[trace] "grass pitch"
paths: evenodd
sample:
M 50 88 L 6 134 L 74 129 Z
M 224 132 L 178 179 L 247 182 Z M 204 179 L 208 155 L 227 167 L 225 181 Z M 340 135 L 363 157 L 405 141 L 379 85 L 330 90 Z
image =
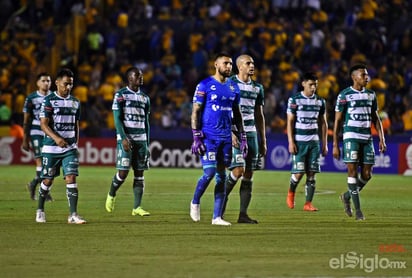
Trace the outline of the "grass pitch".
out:
M 189 205 L 197 179 L 201 174 L 201 169 L 165 169 L 153 168 L 145 173 L 146 188 L 142 206 L 153 215 L 144 218 L 131 216 L 133 201 L 130 176 L 117 194 L 115 211 L 110 214 L 105 211 L 104 203 L 115 168 L 109 167 L 80 167 L 79 188 L 79 212 L 89 223 L 85 225 L 66 225 L 68 208 L 63 180 L 59 176 L 56 180 L 51 193 L 56 201 L 46 204 L 47 223 L 39 224 L 34 221 L 37 202 L 30 200 L 24 185 L 33 177 L 34 166 L 0 166 L 0 277 L 179 277 L 185 278 L 206 277 L 302 277 L 325 276 L 332 277 L 355 276 L 406 276 L 412 274 L 412 236 L 412 178 L 394 175 L 375 175 L 362 192 L 361 199 L 366 221 L 357 221 L 345 215 L 338 196 L 346 187 L 346 173 L 322 173 L 317 176 L 317 192 L 313 202 L 320 210 L 314 213 L 302 211 L 304 200 L 304 185 L 302 181 L 298 188 L 295 209 L 291 210 L 286 207 L 285 201 L 289 178 L 289 172 L 267 171 L 255 172 L 253 195 L 249 211 L 250 216 L 259 220 L 259 225 L 236 224 L 239 202 L 238 183 L 230 198 L 225 219 L 233 223 L 231 227 L 212 226 L 213 182 L 201 200 L 201 223 L 193 223 L 188 215 Z

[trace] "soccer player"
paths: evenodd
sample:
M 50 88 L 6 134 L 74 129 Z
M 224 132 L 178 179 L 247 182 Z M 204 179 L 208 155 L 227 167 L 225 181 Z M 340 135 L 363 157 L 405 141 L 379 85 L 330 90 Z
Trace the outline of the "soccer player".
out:
M 27 184 L 27 188 L 30 194 L 30 199 L 35 200 L 35 193 L 36 187 L 41 181 L 40 175 L 42 167 L 41 150 L 43 143 L 44 133 L 41 129 L 40 124 L 40 108 L 45 97 L 51 93 L 50 89 L 51 85 L 51 78 L 49 74 L 44 72 L 38 74 L 36 80 L 37 90 L 28 95 L 25 101 L 23 109 L 24 116 L 23 125 L 24 134 L 21 148 L 26 151 L 33 151 L 36 168 L 36 174 L 32 181 Z M 51 194 L 47 194 L 47 201 L 52 201 Z
M 230 77 L 234 82 L 238 84 L 240 91 L 240 99 L 241 111 L 244 122 L 244 128 L 246 132 L 248 145 L 248 153 L 246 158 L 244 159 L 239 147 L 239 134 L 235 129 L 232 133 L 232 160 L 229 168 L 232 172 L 227 176 L 225 185 L 226 191 L 226 197 L 223 212 L 224 213 L 229 195 L 240 178 L 241 182 L 239 191 L 240 197 L 240 210 L 237 223 L 257 224 L 258 221 L 249 217 L 247 211 L 252 195 L 253 171 L 259 169 L 258 164 L 258 160 L 263 158 L 266 154 L 267 150 L 265 128 L 265 120 L 263 112 L 264 98 L 264 91 L 263 86 L 251 78 L 254 74 L 255 66 L 253 58 L 248 55 L 241 55 L 236 59 L 236 63 L 239 73 Z
M 46 96 L 41 107 L 40 114 L 41 127 L 45 135 L 42 150 L 42 181 L 40 185 L 38 201 L 38 208 L 36 212 L 36 222 L 43 223 L 47 222 L 44 210 L 45 201 L 50 191 L 55 177 L 60 175 L 60 167 L 62 167 L 64 178 L 66 185 L 66 192 L 69 205 L 70 214 L 68 220 L 68 224 L 83 224 L 87 222 L 77 213 L 78 193 L 77 179 L 79 163 L 78 152 L 80 109 L 80 101 L 70 94 L 73 87 L 74 75 L 70 69 L 63 68 L 57 74 L 55 83 L 58 91 Z
M 318 85 L 318 78 L 314 73 L 308 72 L 303 75 L 301 83 L 303 90 L 288 98 L 287 115 L 287 125 L 288 149 L 292 156 L 292 167 L 289 188 L 286 201 L 288 207 L 292 210 L 295 206 L 295 191 L 302 177 L 306 174 L 305 195 L 306 201 L 303 207 L 303 211 L 317 211 L 318 209 L 312 205 L 312 202 L 315 191 L 316 182 L 315 175 L 320 172 L 320 167 L 319 162 L 320 154 L 326 156 L 328 152 L 327 141 L 327 120 L 326 115 L 325 100 L 318 96 L 316 92 Z
M 105 207 L 108 212 L 113 212 L 115 204 L 116 193 L 127 177 L 131 166 L 134 172 L 133 188 L 134 200 L 134 205 L 132 211 L 132 216 L 150 216 L 149 212 L 144 210 L 141 206 L 145 183 L 144 182 L 144 170 L 149 170 L 149 137 L 150 129 L 149 125 L 150 99 L 140 88 L 143 83 L 143 73 L 139 68 L 131 67 L 126 72 L 127 86 L 122 88 L 115 93 L 112 107 L 117 137 L 117 158 L 116 167 L 117 171 L 112 180 L 109 192 L 106 199 Z
M 333 133 L 333 157 L 340 160 L 339 138 L 340 132 L 343 123 L 343 161 L 346 162 L 348 175 L 347 179 L 348 191 L 339 196 L 343 203 L 345 212 L 350 218 L 353 214 L 349 199 L 352 199 L 355 210 L 356 220 L 364 220 L 365 218 L 361 210 L 359 193 L 371 178 L 372 172 L 372 168 L 375 162 L 375 154 L 371 132 L 371 123 L 374 123 L 379 137 L 379 151 L 383 153 L 386 149 L 384 134 L 381 121 L 378 112 L 377 98 L 375 92 L 365 88 L 369 80 L 369 77 L 366 65 L 362 64 L 356 64 L 350 68 L 350 74 L 353 84 L 340 92 L 337 98 L 335 109 L 335 119 Z M 358 167 L 360 167 L 360 173 L 358 173 Z
M 200 155 L 203 168 L 203 175 L 199 178 L 190 207 L 190 215 L 193 221 L 197 222 L 200 221 L 200 200 L 212 179 L 215 177 L 216 183 L 214 193 L 214 208 L 212 221 L 212 225 L 230 226 L 232 224 L 222 219 L 222 213 L 225 196 L 225 189 L 226 169 L 230 164 L 232 156 L 232 141 L 231 137 L 232 115 L 233 112 L 233 122 L 236 126 L 239 132 L 241 141 L 240 148 L 243 155 L 247 156 L 247 139 L 244 129 L 242 115 L 240 109 L 240 93 L 237 84 L 229 78 L 231 74 L 233 64 L 231 57 L 223 53 L 216 55 L 215 64 L 215 74 L 203 80 L 197 85 L 193 100 L 193 105 L 191 117 L 191 124 L 193 135 L 192 153 Z

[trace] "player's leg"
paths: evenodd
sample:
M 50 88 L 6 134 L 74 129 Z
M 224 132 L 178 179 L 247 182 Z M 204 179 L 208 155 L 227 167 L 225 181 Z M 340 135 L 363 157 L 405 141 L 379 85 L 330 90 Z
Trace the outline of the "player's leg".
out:
M 244 171 L 244 160 L 243 156 L 238 148 L 232 148 L 232 156 L 231 165 L 229 166 L 230 172 L 227 176 L 225 182 L 225 200 L 223 205 L 222 214 L 223 215 L 224 215 L 226 208 L 229 196 L 236 184 L 239 179 L 243 175 Z
M 107 195 L 105 205 L 106 211 L 111 212 L 114 210 L 115 201 L 116 193 L 124 182 L 128 175 L 131 164 L 131 152 L 124 151 L 123 147 L 121 142 L 117 142 L 117 152 L 116 167 L 117 171 L 113 177 L 110 186 L 109 191 Z
M 61 163 L 61 159 L 55 155 L 48 154 L 44 154 L 42 160 L 42 168 L 41 177 L 42 181 L 41 181 L 38 193 L 38 204 L 36 214 L 36 222 L 41 223 L 46 223 L 46 218 L 44 210 L 45 208 L 45 202 L 53 184 L 54 177 L 59 176 L 59 170 Z
M 319 143 L 311 143 L 307 153 L 305 167 L 309 170 L 306 174 L 305 194 L 306 200 L 304 207 L 304 211 L 317 211 L 318 209 L 312 205 L 312 203 L 316 187 L 316 183 L 315 174 L 320 172 L 320 167 L 319 163 L 320 155 L 320 147 Z
M 134 200 L 134 204 L 132 212 L 132 215 L 149 216 L 150 214 L 149 212 L 144 210 L 141 206 L 142 199 L 144 191 L 145 186 L 144 179 L 144 170 L 149 170 L 149 152 L 148 147 L 146 143 L 142 144 L 135 144 L 133 148 L 133 152 L 136 152 L 136 155 L 133 155 L 134 159 L 132 159 L 132 166 L 134 171 L 133 190 Z
M 306 201 L 303 210 L 308 211 L 318 211 L 318 209 L 312 205 L 312 203 L 315 191 L 316 185 L 315 172 L 310 171 L 307 173 L 307 177 L 305 187 L 305 195 Z
M 292 167 L 290 179 L 288 192 L 286 201 L 287 205 L 292 210 L 295 206 L 295 193 L 298 185 L 303 176 L 306 171 L 305 164 L 305 158 L 307 149 L 302 145 L 298 145 L 298 153 L 292 155 Z
M 222 217 L 223 213 L 223 209 L 225 200 L 225 182 L 226 178 L 225 167 L 224 165 L 218 163 L 217 167 L 217 171 L 215 177 L 216 185 L 215 183 L 214 194 L 214 204 L 213 219 L 217 218 L 218 217 Z
M 216 148 L 216 183 L 214 193 L 214 209 L 212 221 L 212 225 L 230 226 L 231 223 L 222 219 L 222 215 L 225 198 L 225 187 L 226 173 L 225 175 L 226 168 L 230 166 L 232 158 L 232 142 L 230 137 L 229 140 L 226 140 L 218 142 Z
M 249 205 L 251 201 L 252 195 L 253 175 L 253 171 L 256 167 L 258 158 L 258 144 L 257 135 L 253 133 L 249 133 L 248 140 L 248 154 L 245 160 L 245 171 L 242 178 L 239 191 L 240 197 L 240 209 L 239 214 L 238 223 L 243 223 L 256 224 L 259 222 L 250 218 L 247 213 Z
M 363 148 L 361 149 L 360 166 L 361 170 L 358 176 L 358 181 L 357 188 L 358 186 L 358 191 L 361 191 L 371 178 L 372 176 L 372 168 L 375 162 L 375 156 L 374 147 L 372 142 L 363 145 Z
M 42 138 L 37 138 L 40 136 L 32 136 L 31 139 L 31 144 L 33 151 L 34 156 L 36 173 L 34 178 L 27 185 L 30 194 L 30 198 L 35 201 L 35 191 L 38 184 L 41 183 L 41 176 L 40 178 L 42 167 L 41 150 L 42 144 L 41 142 Z

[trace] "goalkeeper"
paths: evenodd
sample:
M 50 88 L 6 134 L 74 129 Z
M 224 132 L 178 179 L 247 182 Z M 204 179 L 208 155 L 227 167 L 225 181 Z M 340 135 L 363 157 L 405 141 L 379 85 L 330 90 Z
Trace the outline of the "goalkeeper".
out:
M 214 64 L 215 68 L 215 74 L 201 81 L 197 86 L 193 99 L 193 105 L 191 119 L 191 124 L 193 135 L 192 153 L 199 155 L 203 166 L 203 175 L 199 178 L 190 207 L 190 216 L 194 222 L 200 221 L 200 200 L 211 181 L 214 177 L 216 183 L 214 191 L 214 208 L 212 221 L 212 225 L 230 226 L 232 224 L 222 219 L 223 206 L 225 198 L 225 189 L 226 169 L 230 164 L 232 156 L 232 140 L 231 136 L 232 118 L 233 112 L 233 122 L 240 134 L 240 150 L 245 158 L 247 154 L 247 140 L 240 108 L 240 95 L 239 88 L 235 82 L 229 78 L 231 74 L 233 64 L 231 57 L 223 53 L 219 53 L 216 57 Z

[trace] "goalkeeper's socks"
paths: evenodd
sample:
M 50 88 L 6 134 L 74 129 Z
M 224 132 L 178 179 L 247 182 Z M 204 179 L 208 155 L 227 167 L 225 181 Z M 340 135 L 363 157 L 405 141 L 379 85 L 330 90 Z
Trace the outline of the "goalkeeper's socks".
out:
M 217 218 L 222 216 L 223 211 L 222 211 L 225 199 L 225 179 L 224 175 L 220 174 L 219 176 L 219 173 L 216 177 L 216 183 L 214 191 L 214 198 L 215 198 L 214 202 L 214 206 L 213 219 Z
M 194 195 L 193 200 L 193 204 L 200 204 L 200 200 L 202 196 L 207 188 L 212 178 L 212 177 L 209 176 L 205 174 L 198 180 Z

